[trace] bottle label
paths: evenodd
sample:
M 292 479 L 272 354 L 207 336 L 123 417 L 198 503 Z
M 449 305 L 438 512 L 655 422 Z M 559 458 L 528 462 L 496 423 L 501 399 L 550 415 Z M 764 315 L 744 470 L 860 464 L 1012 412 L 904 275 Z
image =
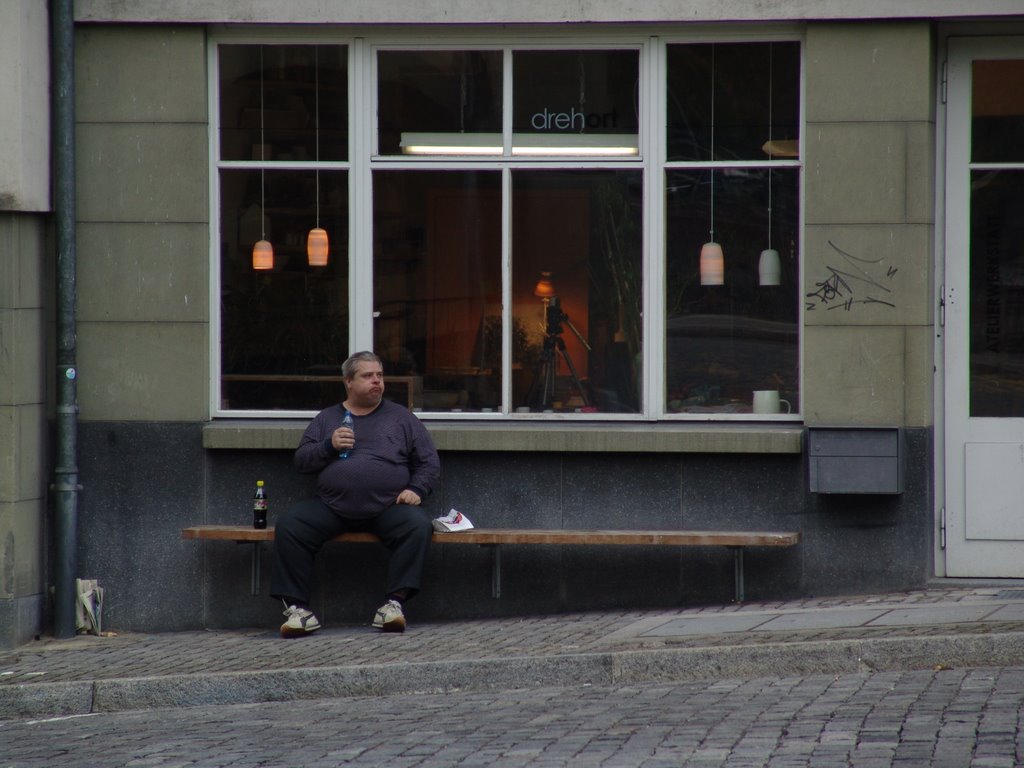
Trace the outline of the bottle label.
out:
M 268 500 L 264 498 L 265 499 L 254 499 L 254 510 L 259 511 L 264 511 L 268 509 Z

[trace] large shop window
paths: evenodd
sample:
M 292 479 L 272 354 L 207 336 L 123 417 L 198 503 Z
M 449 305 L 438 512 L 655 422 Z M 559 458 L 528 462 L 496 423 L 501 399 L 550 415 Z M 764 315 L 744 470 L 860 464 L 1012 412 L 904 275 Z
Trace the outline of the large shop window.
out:
M 348 140 L 347 51 L 344 46 L 310 45 L 223 45 L 218 48 L 219 105 L 220 277 L 221 318 L 220 337 L 220 406 L 226 410 L 310 410 L 337 399 L 340 383 L 339 368 L 348 346 Z M 320 230 L 327 238 L 326 253 L 308 250 L 310 230 Z M 257 248 L 258 243 L 271 248 L 270 254 Z
M 375 340 L 388 370 L 411 388 L 410 405 L 427 413 L 635 413 L 640 412 L 642 279 L 641 270 L 642 173 L 638 161 L 639 52 L 635 50 L 511 50 L 511 119 L 503 120 L 505 51 L 381 51 L 378 56 L 379 156 L 398 156 L 417 165 L 394 170 L 382 162 L 373 172 Z M 465 159 L 487 158 L 489 167 L 466 170 Z
M 799 410 L 799 92 L 800 72 L 798 43 L 768 43 L 668 45 L 667 55 L 665 214 L 666 268 L 665 407 L 666 413 L 756 413 L 760 415 Z M 773 394 L 754 397 L 759 390 Z
M 425 415 L 571 419 L 630 418 L 751 418 L 755 391 L 768 390 L 795 414 L 799 407 L 800 43 L 662 43 L 652 40 L 630 46 L 574 47 L 501 45 L 453 47 L 306 45 L 223 44 L 217 47 L 218 129 L 215 147 L 220 214 L 220 413 L 310 412 L 338 399 L 341 364 L 352 338 L 383 356 L 390 397 Z M 327 255 L 306 250 L 310 230 L 327 234 Z M 350 105 L 349 77 L 361 79 L 358 101 Z
M 375 340 L 388 370 L 406 388 L 412 386 L 411 405 L 425 411 L 502 412 L 502 370 L 509 371 L 512 411 L 580 413 L 637 412 L 640 350 L 640 172 L 591 169 L 551 171 L 521 170 L 512 173 L 511 272 L 511 313 L 502 312 L 501 171 L 377 171 L 374 176 L 374 260 Z

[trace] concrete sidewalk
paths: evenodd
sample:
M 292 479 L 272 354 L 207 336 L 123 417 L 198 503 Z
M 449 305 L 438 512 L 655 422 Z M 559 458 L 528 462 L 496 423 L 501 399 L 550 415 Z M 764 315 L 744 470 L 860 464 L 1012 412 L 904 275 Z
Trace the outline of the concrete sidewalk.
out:
M 40 717 L 165 707 L 420 692 L 777 676 L 916 668 L 1024 665 L 1024 582 L 938 582 L 924 590 L 905 593 L 674 609 L 605 612 L 419 624 L 412 610 L 406 634 L 384 635 L 366 626 L 328 627 L 305 639 L 281 640 L 275 628 L 78 637 L 68 640 L 44 639 L 0 654 L 0 718 Z

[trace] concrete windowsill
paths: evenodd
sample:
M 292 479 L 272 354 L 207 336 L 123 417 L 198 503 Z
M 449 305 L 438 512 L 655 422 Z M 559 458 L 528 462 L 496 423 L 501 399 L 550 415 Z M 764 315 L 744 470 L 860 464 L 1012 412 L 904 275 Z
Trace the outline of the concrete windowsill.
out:
M 699 425 L 676 423 L 632 424 L 572 424 L 498 423 L 476 424 L 431 421 L 425 423 L 439 451 L 502 451 L 708 453 L 800 454 L 803 449 L 803 426 L 795 423 L 740 425 L 729 424 Z M 308 422 L 289 420 L 224 420 L 208 423 L 203 429 L 203 447 L 207 449 L 239 449 L 294 450 Z

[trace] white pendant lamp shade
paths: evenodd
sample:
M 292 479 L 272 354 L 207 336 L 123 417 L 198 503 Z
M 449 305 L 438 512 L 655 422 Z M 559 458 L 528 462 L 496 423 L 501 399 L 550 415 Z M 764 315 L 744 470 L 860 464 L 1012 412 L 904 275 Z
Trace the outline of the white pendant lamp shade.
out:
M 265 239 L 263 239 L 255 243 L 252 255 L 252 268 L 255 270 L 269 270 L 273 269 L 273 249 L 271 243 Z
M 700 277 L 701 285 L 724 285 L 724 255 L 721 245 L 716 242 L 712 241 L 705 243 L 702 247 L 700 255 Z
M 767 248 L 761 252 L 759 260 L 759 284 L 762 286 L 776 286 L 780 285 L 781 279 L 781 268 L 779 252 L 775 249 L 771 248 Z
M 328 262 L 328 255 L 329 245 L 328 236 L 325 230 L 319 227 L 310 230 L 307 241 L 307 257 L 309 266 L 326 266 Z

